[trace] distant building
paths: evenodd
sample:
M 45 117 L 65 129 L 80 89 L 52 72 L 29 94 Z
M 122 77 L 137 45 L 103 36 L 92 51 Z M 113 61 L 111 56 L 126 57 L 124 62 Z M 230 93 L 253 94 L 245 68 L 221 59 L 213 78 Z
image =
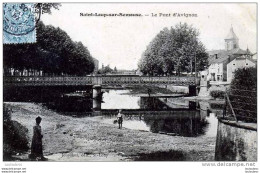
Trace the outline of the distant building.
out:
M 235 70 L 240 69 L 238 68 L 251 67 L 256 67 L 256 60 L 255 62 L 252 58 L 244 56 L 240 56 L 235 58 L 227 64 L 227 81 L 230 82 L 231 82 L 234 76 Z
M 113 73 L 115 75 L 136 75 L 136 70 L 124 70 L 118 69 L 117 72 Z
M 241 68 L 248 67 L 252 67 L 256 66 L 256 61 L 252 59 L 253 54 L 248 50 L 250 49 L 244 50 L 240 49 L 239 46 L 239 40 L 233 30 L 233 27 L 231 27 L 230 31 L 226 38 L 225 39 L 225 50 L 218 50 L 208 51 L 209 57 L 209 61 L 208 76 L 209 80 L 214 81 L 224 81 L 231 82 L 233 76 L 236 69 Z
M 229 34 L 228 34 L 224 40 L 225 40 L 225 50 L 227 51 L 232 50 L 238 48 L 239 48 L 239 40 L 235 33 L 234 34 L 233 27 L 231 26 Z
M 95 67 L 94 68 L 93 74 L 97 74 L 99 67 L 99 61 L 97 59 L 93 58 Z

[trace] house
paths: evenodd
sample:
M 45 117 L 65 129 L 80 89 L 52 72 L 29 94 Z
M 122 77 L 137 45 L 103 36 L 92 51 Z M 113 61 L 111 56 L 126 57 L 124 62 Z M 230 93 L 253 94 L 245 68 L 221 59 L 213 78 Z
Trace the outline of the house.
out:
M 208 51 L 209 57 L 208 62 L 209 60 L 208 76 L 209 80 L 214 81 L 224 81 L 231 82 L 233 76 L 236 69 L 240 68 L 257 66 L 256 65 L 256 61 L 252 59 L 253 54 L 250 52 L 248 48 L 246 49 L 248 50 L 243 50 L 239 48 L 239 40 L 235 33 L 234 32 L 233 27 L 231 27 L 230 31 L 225 39 L 225 50 L 216 50 Z
M 235 58 L 227 64 L 227 81 L 230 82 L 231 82 L 234 76 L 235 71 L 239 68 L 256 67 L 256 61 L 255 61 L 251 58 L 244 55 L 240 56 L 239 56 Z

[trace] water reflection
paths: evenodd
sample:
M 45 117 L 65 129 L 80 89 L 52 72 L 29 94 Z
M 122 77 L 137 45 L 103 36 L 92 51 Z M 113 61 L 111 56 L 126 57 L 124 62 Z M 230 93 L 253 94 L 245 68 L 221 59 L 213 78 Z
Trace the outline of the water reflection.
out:
M 123 109 L 122 113 L 126 115 L 123 123 L 123 127 L 131 129 L 139 130 L 150 131 L 154 133 L 159 133 L 171 135 L 175 135 L 189 137 L 195 137 L 202 136 L 215 137 L 217 132 L 217 120 L 214 114 L 210 114 L 208 102 L 202 102 L 198 103 L 185 100 L 181 98 L 159 98 L 139 97 L 127 95 L 130 92 L 126 90 L 115 91 L 117 90 L 111 90 L 104 94 L 104 103 L 102 103 L 102 122 L 112 124 L 115 119 L 116 119 L 117 109 Z M 198 110 L 195 108 L 202 108 Z
M 205 116 L 201 116 L 200 111 L 192 110 L 187 110 L 165 111 L 145 111 L 143 112 L 124 110 L 122 112 L 125 116 L 123 124 L 123 127 L 132 129 L 150 131 L 154 133 L 159 133 L 171 135 L 175 135 L 189 137 L 195 137 L 204 135 L 209 136 L 216 136 L 216 131 L 210 128 L 209 129 L 209 124 L 213 122 L 216 118 L 212 116 L 207 117 Z M 102 114 L 103 118 L 102 122 L 106 123 L 113 124 L 113 122 L 116 118 L 116 112 L 112 113 L 104 112 Z
M 158 133 L 170 133 L 174 135 L 177 135 L 191 137 L 203 135 L 205 134 L 205 131 L 208 124 L 208 122 L 205 117 L 201 117 L 199 113 L 199 111 L 182 111 L 180 112 L 175 112 L 175 113 L 171 115 L 161 116 L 146 116 L 144 117 L 144 121 L 149 125 L 150 129 L 151 132 Z
M 140 97 L 130 95 L 126 95 L 129 93 L 129 90 L 104 90 L 103 97 L 102 109 L 138 109 L 140 108 L 139 104 L 140 100 Z

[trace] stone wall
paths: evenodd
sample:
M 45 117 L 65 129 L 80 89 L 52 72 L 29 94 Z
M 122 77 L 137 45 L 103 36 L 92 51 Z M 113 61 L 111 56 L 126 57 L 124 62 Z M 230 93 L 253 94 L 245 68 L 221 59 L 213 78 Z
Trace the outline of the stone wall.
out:
M 218 123 L 218 127 L 216 145 L 215 156 L 215 160 L 220 161 L 257 161 L 257 133 L 256 126 L 252 128 L 252 124 L 244 123 L 240 123 L 238 124 L 234 122 L 230 122 L 223 120 L 219 119 Z

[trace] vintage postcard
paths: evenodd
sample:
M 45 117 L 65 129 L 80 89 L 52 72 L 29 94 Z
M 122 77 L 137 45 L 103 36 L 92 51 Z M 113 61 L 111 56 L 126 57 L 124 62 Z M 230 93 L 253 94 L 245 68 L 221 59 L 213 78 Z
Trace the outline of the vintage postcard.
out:
M 61 3 L 40 3 L 4 2 L 2 6 L 3 14 L 3 38 L 2 42 L 3 64 L 3 95 L 2 158 L 4 162 L 18 163 L 23 162 L 131 162 L 140 161 L 203 162 L 202 166 L 235 166 L 239 165 L 244 172 L 257 171 L 258 152 L 257 123 L 257 65 L 258 61 L 257 38 L 257 3 Z M 2 171 L 10 171 L 8 167 L 3 167 Z M 235 165 L 228 165 L 231 161 Z

